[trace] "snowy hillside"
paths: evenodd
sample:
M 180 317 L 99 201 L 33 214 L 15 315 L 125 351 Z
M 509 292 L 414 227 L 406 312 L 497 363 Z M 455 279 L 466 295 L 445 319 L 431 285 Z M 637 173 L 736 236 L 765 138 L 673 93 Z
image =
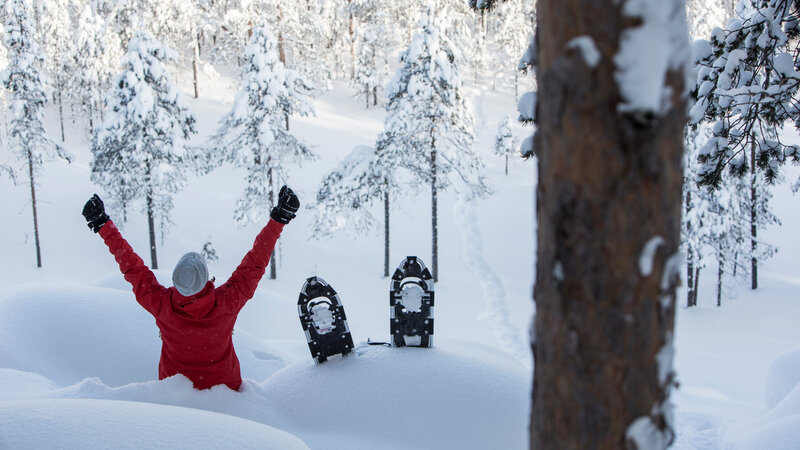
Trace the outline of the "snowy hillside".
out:
M 240 316 L 233 336 L 245 380 L 240 393 L 219 387 L 197 392 L 183 376 L 156 381 L 160 342 L 154 320 L 138 306 L 102 241 L 88 229 L 79 211 L 92 193 L 105 194 L 89 181 L 89 148 L 80 127 L 67 136 L 66 146 L 75 156 L 75 162 L 46 164 L 39 187 L 43 268 L 35 269 L 29 199 L 25 187 L 0 177 L 0 250 L 0 448 L 199 448 L 366 448 L 526 448 L 532 363 L 527 339 L 532 310 L 535 163 L 512 160 L 507 177 L 504 158 L 493 154 L 494 135 L 501 120 L 514 111 L 513 86 L 499 84 L 497 92 L 470 85 L 478 128 L 476 149 L 487 163 L 487 181 L 493 193 L 485 200 L 465 201 L 454 192 L 440 193 L 440 281 L 437 285 L 436 336 L 434 349 L 391 349 L 362 343 L 388 340 L 388 281 L 382 277 L 383 247 L 382 229 L 365 234 L 343 231 L 326 240 L 307 240 L 312 218 L 311 205 L 322 177 L 358 145 L 372 146 L 382 128 L 383 110 L 365 109 L 344 84 L 315 100 L 316 117 L 292 118 L 292 131 L 312 145 L 320 159 L 287 169 L 286 182 L 298 192 L 303 208 L 284 232 L 278 247 L 278 280 L 264 280 Z M 785 225 L 766 230 L 763 237 L 781 249 L 761 270 L 762 287 L 754 293 L 732 286 L 721 309 L 714 306 L 710 274 L 701 283 L 700 307 L 678 310 L 675 366 L 681 386 L 673 396 L 678 434 L 675 448 L 798 448 L 800 407 L 795 367 L 800 363 L 800 303 L 796 294 L 800 279 L 794 271 L 800 246 L 789 234 L 800 226 L 795 197 L 784 187 L 776 188 L 775 209 Z M 245 172 L 225 165 L 205 177 L 191 177 L 185 190 L 175 196 L 174 224 L 159 243 L 160 281 L 170 285 L 171 268 L 181 255 L 211 241 L 220 259 L 209 264 L 211 275 L 225 281 L 248 249 L 261 226 L 237 227 L 232 216 L 244 183 Z M 298 290 L 309 276 L 320 275 L 338 290 L 358 349 L 353 356 L 313 365 L 296 312 Z M 410 254 L 428 261 L 431 245 L 429 200 L 423 187 L 418 195 L 410 191 L 392 210 L 391 264 Z M 197 144 L 209 139 L 220 117 L 230 109 L 236 87 L 225 76 L 189 104 L 198 119 Z M 137 209 L 121 230 L 136 251 L 145 256 L 148 244 L 146 219 Z M 530 131 L 514 126 L 515 135 L 522 139 Z M 375 217 L 382 217 L 381 205 L 375 205 Z

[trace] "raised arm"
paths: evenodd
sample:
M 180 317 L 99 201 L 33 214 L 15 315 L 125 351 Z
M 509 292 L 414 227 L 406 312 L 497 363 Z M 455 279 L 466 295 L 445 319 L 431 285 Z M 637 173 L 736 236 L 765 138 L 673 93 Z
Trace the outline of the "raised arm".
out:
M 95 233 L 99 233 L 117 262 L 124 277 L 132 286 L 136 300 L 149 312 L 155 315 L 161 299 L 167 295 L 167 289 L 159 284 L 155 276 L 123 237 L 113 222 L 105 212 L 102 200 L 95 194 L 85 205 L 83 213 L 88 225 Z
M 292 190 L 284 185 L 280 192 L 278 204 L 270 213 L 271 218 L 267 224 L 261 231 L 256 238 L 252 248 L 245 256 L 228 281 L 218 288 L 218 293 L 233 302 L 231 306 L 239 311 L 254 294 L 259 282 L 263 276 L 277 240 L 285 225 L 293 219 L 299 207 L 299 200 Z

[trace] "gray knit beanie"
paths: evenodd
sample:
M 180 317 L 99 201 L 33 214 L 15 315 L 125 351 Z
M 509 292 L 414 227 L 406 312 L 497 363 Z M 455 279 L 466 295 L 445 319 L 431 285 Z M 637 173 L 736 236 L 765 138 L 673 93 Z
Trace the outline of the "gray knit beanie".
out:
M 191 296 L 201 291 L 208 280 L 208 272 L 205 260 L 199 253 L 194 252 L 190 252 L 183 255 L 176 265 L 172 275 L 173 284 L 180 294 L 186 297 Z

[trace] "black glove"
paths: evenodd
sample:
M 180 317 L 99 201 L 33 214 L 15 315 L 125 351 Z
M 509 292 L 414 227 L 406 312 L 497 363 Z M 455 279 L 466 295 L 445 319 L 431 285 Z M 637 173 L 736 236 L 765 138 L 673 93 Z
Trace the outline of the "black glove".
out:
M 295 217 L 300 205 L 298 198 L 294 192 L 284 184 L 279 193 L 277 206 L 272 209 L 270 216 L 272 219 L 282 224 L 287 224 Z
M 101 199 L 95 193 L 86 203 L 83 209 L 82 214 L 87 221 L 88 227 L 97 233 L 106 222 L 110 220 L 109 216 L 105 212 L 104 205 Z

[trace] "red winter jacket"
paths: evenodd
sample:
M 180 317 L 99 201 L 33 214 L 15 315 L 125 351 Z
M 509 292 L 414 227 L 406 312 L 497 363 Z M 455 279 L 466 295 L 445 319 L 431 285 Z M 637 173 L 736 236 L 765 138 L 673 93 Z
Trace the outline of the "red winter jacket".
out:
M 273 220 L 269 221 L 256 238 L 253 246 L 233 273 L 228 281 L 217 288 L 210 280 L 200 293 L 185 298 L 173 287 L 166 288 L 159 284 L 155 276 L 120 234 L 113 222 L 109 221 L 98 231 L 114 256 L 124 277 L 132 286 L 137 301 L 154 316 L 161 334 L 162 348 L 159 366 L 159 380 L 180 373 L 189 378 L 197 389 L 205 389 L 222 383 L 237 391 L 241 384 L 240 366 L 232 342 L 232 332 L 239 311 L 254 294 L 259 281 L 262 277 L 283 225 Z

